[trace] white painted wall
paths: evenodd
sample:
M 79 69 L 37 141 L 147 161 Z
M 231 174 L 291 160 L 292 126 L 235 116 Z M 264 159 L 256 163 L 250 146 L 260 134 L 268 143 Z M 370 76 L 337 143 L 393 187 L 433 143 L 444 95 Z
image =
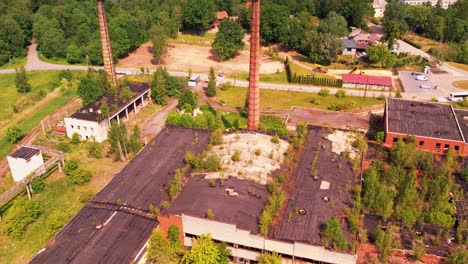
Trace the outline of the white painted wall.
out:
M 43 168 L 44 164 L 42 153 L 40 151 L 37 155 L 33 156 L 30 160 L 26 160 L 21 158 L 16 158 L 9 156 L 7 156 L 7 158 L 9 165 L 14 181 L 18 182 L 22 180 L 31 173 L 42 166 Z
M 249 231 L 238 229 L 235 225 L 184 215 L 182 214 L 183 232 L 198 236 L 204 234 L 210 233 L 213 239 L 226 242 L 245 246 L 262 250 L 274 251 L 280 253 L 298 257 L 308 258 L 313 260 L 339 264 L 352 264 L 356 263 L 356 255 L 347 254 L 328 250 L 323 247 L 302 243 L 292 243 L 271 239 L 258 235 L 252 235 Z M 259 255 L 254 251 L 243 249 L 232 251 L 233 256 L 247 258 L 249 256 L 253 257 Z M 186 246 L 191 246 L 191 239 L 187 237 L 183 240 Z M 287 264 L 287 259 L 282 262 Z
M 107 139 L 107 135 L 109 128 L 109 124 L 107 118 L 99 123 L 91 121 L 84 120 L 68 117 L 64 119 L 68 137 L 71 138 L 74 133 L 78 133 L 80 135 L 80 139 L 83 140 L 91 139 L 94 137 L 95 140 L 100 143 Z

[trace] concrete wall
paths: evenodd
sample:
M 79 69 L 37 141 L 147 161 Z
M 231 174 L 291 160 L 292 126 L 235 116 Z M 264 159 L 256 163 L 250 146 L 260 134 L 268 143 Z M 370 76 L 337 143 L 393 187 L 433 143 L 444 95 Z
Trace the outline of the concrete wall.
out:
M 323 247 L 302 243 L 292 243 L 284 241 L 275 240 L 258 235 L 253 235 L 248 231 L 239 229 L 234 225 L 186 215 L 182 215 L 182 222 L 185 235 L 197 236 L 210 233 L 213 240 L 226 242 L 230 247 L 236 249 L 232 251 L 233 257 L 240 257 L 255 260 L 261 252 L 269 251 L 291 256 L 284 259 L 283 263 L 293 263 L 291 258 L 296 257 L 305 258 L 326 263 L 347 264 L 356 263 L 356 256 L 354 255 L 327 250 Z M 187 247 L 191 246 L 191 237 L 185 237 L 184 242 Z
M 74 133 L 78 133 L 80 136 L 80 140 L 84 140 L 91 139 L 93 136 L 96 141 L 100 143 L 107 139 L 107 135 L 109 127 L 107 120 L 104 120 L 99 123 L 91 121 L 83 120 L 69 117 L 64 119 L 67 133 L 67 136 L 71 138 Z
M 43 158 L 41 152 L 39 152 L 39 153 L 31 158 L 32 159 L 27 160 L 20 158 L 16 158 L 9 156 L 7 156 L 7 158 L 9 165 L 13 178 L 17 183 L 33 172 L 37 169 L 44 166 Z
M 347 83 L 343 83 L 343 87 L 346 88 L 362 89 L 366 89 L 366 85 L 364 84 Z M 392 87 L 387 86 L 371 85 L 367 85 L 367 89 L 378 90 L 390 90 L 388 89 Z

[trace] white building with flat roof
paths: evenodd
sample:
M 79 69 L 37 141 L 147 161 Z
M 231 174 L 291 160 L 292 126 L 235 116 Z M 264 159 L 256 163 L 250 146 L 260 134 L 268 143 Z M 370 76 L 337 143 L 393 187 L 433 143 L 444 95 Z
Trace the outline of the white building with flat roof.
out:
M 106 96 L 107 103 L 110 109 L 109 116 L 103 116 L 100 109 L 101 109 L 103 98 L 101 98 L 95 102 L 89 104 L 79 110 L 69 117 L 64 119 L 67 135 L 70 139 L 75 133 L 79 135 L 80 140 L 88 140 L 93 139 L 97 142 L 102 142 L 107 139 L 107 135 L 111 125 L 111 121 L 118 123 L 129 118 L 129 114 L 138 112 L 142 108 L 147 105 L 150 100 L 150 85 L 146 83 L 135 83 L 130 85 L 130 90 L 135 94 L 132 98 L 124 102 L 122 102 L 112 96 Z
M 17 150 L 11 154 L 7 156 L 7 158 L 9 165 L 14 181 L 18 182 L 22 180 L 35 171 L 41 168 L 45 170 L 44 163 L 41 151 L 39 149 L 30 147 L 22 147 Z
M 428 2 L 431 3 L 432 6 L 435 6 L 438 2 L 438 0 L 399 0 L 400 2 L 411 5 L 422 5 Z M 444 8 L 446 9 L 451 5 L 457 2 L 457 0 L 441 0 L 442 4 L 442 8 Z

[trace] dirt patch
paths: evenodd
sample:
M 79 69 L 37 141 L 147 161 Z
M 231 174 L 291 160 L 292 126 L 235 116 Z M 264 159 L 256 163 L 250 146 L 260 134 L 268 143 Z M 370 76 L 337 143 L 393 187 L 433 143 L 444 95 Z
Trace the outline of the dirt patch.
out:
M 284 153 L 287 149 L 289 144 L 285 141 L 281 140 L 276 144 L 271 142 L 272 137 L 267 135 L 259 134 L 231 134 L 223 136 L 224 144 L 212 148 L 211 153 L 217 154 L 221 159 L 221 163 L 223 168 L 222 172 L 207 173 L 206 178 L 218 178 L 231 176 L 250 180 L 262 184 L 266 184 L 270 173 L 280 168 L 284 158 Z M 234 157 L 237 151 L 238 157 L 238 161 Z
M 299 122 L 306 122 L 310 124 L 331 126 L 330 127 L 343 129 L 354 128 L 365 130 L 369 130 L 369 115 L 358 114 L 331 111 L 325 110 L 310 109 L 297 107 L 294 107 L 292 113 L 291 117 L 288 122 L 292 124 L 295 124 Z
M 190 67 L 195 72 L 204 73 L 209 71 L 210 67 L 214 67 L 217 71 L 221 71 L 230 74 L 249 71 L 249 50 L 242 50 L 237 57 L 226 62 L 218 62 L 210 47 L 173 43 L 168 45 L 168 53 L 162 65 L 166 66 L 168 70 L 175 71 L 186 72 Z M 119 60 L 119 67 L 137 68 L 139 67 L 150 68 L 154 68 L 159 66 L 152 61 L 152 53 L 151 55 L 152 44 L 148 42 L 143 45 L 124 59 Z M 273 73 L 284 70 L 284 66 L 281 62 L 277 61 L 266 55 L 263 55 L 261 60 L 260 73 Z
M 337 153 L 335 154 L 349 153 L 350 157 L 353 158 L 358 154 L 356 149 L 352 147 L 352 145 L 356 138 L 354 134 L 350 132 L 346 132 L 338 130 L 335 130 L 334 133 L 329 134 L 326 138 L 332 142 L 332 152 Z

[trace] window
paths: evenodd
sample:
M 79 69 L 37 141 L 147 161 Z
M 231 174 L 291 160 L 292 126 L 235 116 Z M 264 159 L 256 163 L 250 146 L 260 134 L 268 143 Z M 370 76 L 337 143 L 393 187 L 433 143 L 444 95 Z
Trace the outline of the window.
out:
M 87 130 L 87 127 L 84 127 L 84 130 Z
M 398 140 L 398 138 L 393 138 L 393 142 L 397 142 Z
M 440 149 L 441 147 L 441 143 L 436 143 L 436 149 Z
M 419 146 L 422 147 L 424 146 L 424 141 L 419 141 Z
M 450 146 L 449 144 L 445 144 L 444 146 L 444 150 L 448 150 Z
M 72 130 L 74 127 L 74 125 L 71 125 Z
M 457 152 L 459 150 L 459 146 L 454 146 L 454 148 Z
M 78 124 L 77 129 L 80 130 L 80 126 Z
M 91 127 L 90 129 L 92 133 L 94 131 L 95 130 Z

